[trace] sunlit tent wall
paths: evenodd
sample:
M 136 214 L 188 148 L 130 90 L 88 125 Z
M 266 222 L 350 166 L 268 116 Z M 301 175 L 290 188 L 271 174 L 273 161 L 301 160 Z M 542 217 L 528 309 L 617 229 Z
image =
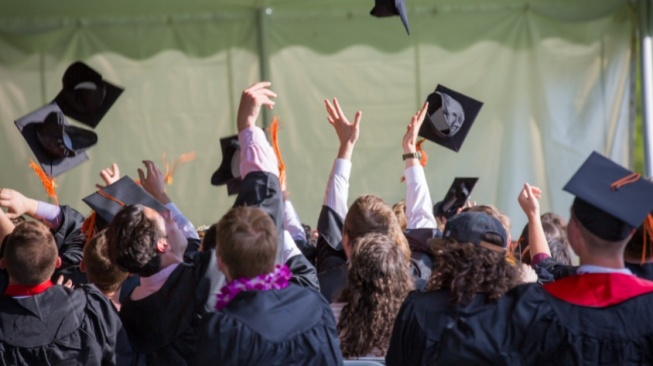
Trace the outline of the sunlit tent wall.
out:
M 561 189 L 591 151 L 597 151 L 628 167 L 631 163 L 632 95 L 636 15 L 634 5 L 622 0 L 407 0 L 411 34 L 407 36 L 398 17 L 380 19 L 369 16 L 373 0 L 254 0 L 136 1 L 25 0 L 0 2 L 0 187 L 14 188 L 38 199 L 47 200 L 40 182 L 27 166 L 32 154 L 12 121 L 52 100 L 61 88 L 61 76 L 71 61 L 82 60 L 103 74 L 104 78 L 127 89 L 97 128 L 99 143 L 89 151 L 90 161 L 57 179 L 59 200 L 86 213 L 90 210 L 79 200 L 93 191 L 101 169 L 117 161 L 123 174 L 136 178 L 142 159 L 150 159 L 161 165 L 164 152 L 170 160 L 182 153 L 195 150 L 198 159 L 179 167 L 168 193 L 195 225 L 216 222 L 234 201 L 223 187 L 211 187 L 209 180 L 221 159 L 218 138 L 235 133 L 235 118 L 241 90 L 264 76 L 279 95 L 275 109 L 266 115 L 265 124 L 275 115 L 281 119 L 280 146 L 286 164 L 291 198 L 303 222 L 315 226 L 328 175 L 337 151 L 337 138 L 326 120 L 323 99 L 336 96 L 349 116 L 362 109 L 361 136 L 354 156 L 349 201 L 364 193 L 375 193 L 391 204 L 405 197 L 400 141 L 410 118 L 439 83 L 485 102 L 484 106 L 459 154 L 430 143 L 424 145 L 429 157 L 426 173 L 433 201 L 440 200 L 455 176 L 480 176 L 472 198 L 481 203 L 492 203 L 513 218 L 513 236 L 525 222 L 515 198 L 525 181 L 543 188 L 542 208 L 566 215 L 572 197 Z

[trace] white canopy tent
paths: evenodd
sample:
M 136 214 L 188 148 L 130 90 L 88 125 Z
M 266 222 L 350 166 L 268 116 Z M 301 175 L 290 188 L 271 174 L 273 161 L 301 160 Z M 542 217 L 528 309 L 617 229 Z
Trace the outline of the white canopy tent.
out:
M 114 1 L 110 2 L 67 0 L 56 1 L 31 0 L 0 4 L 0 187 L 13 188 L 38 199 L 47 199 L 39 181 L 27 166 L 32 154 L 12 122 L 53 99 L 61 87 L 61 75 L 71 62 L 81 59 L 126 90 L 96 130 L 100 142 L 89 150 L 90 161 L 56 179 L 60 201 L 88 213 L 80 199 L 93 191 L 100 170 L 117 161 L 123 173 L 137 179 L 136 169 L 144 158 L 160 164 L 164 151 L 171 158 L 188 151 L 195 151 L 198 159 L 179 168 L 169 194 L 195 225 L 214 223 L 232 205 L 225 188 L 210 186 L 210 176 L 220 163 L 219 137 L 235 133 L 235 117 L 240 91 L 257 80 L 269 79 L 278 95 L 277 106 L 264 122 L 276 114 L 281 120 L 280 145 L 286 165 L 292 200 L 303 222 L 315 226 L 328 175 L 337 151 L 337 139 L 326 120 L 322 99 L 336 96 L 349 116 L 362 109 L 361 136 L 353 160 L 349 201 L 364 193 L 378 194 L 391 204 L 405 197 L 400 141 L 409 119 L 439 82 L 485 103 L 459 154 L 430 143 L 424 144 L 430 160 L 425 168 L 433 200 L 440 200 L 455 176 L 479 176 L 472 200 L 495 205 L 513 219 L 513 235 L 517 235 L 526 221 L 515 199 L 525 181 L 543 188 L 542 209 L 567 216 L 572 197 L 561 188 L 591 152 L 597 151 L 626 166 L 632 165 L 633 87 L 638 15 L 651 23 L 650 0 L 641 0 L 636 4 L 621 0 L 407 0 L 411 35 L 407 36 L 398 17 L 380 19 L 369 16 L 372 0 L 274 0 Z M 638 6 L 649 10 L 645 17 L 638 13 Z

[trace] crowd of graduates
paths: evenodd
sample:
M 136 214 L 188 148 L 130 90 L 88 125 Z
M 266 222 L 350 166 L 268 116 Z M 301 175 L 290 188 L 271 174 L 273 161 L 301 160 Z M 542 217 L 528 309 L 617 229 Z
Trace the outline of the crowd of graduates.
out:
M 539 212 L 540 189 L 527 183 L 514 195 L 529 221 L 519 238 L 510 238 L 511 220 L 492 205 L 467 201 L 474 182 L 457 179 L 443 201 L 432 204 L 417 137 L 438 112 L 446 125 L 437 129 L 454 135 L 465 128 L 465 105 L 438 91 L 440 104 L 434 112 L 431 98 L 409 119 L 404 137 L 397 140 L 397 157 L 401 148 L 405 166 L 405 200 L 394 205 L 373 194 L 360 196 L 347 206 L 351 164 L 363 117 L 359 110 L 350 121 L 337 99 L 325 100 L 326 116 L 340 144 L 329 176 L 315 232 L 305 228 L 289 199 L 278 155 L 257 123 L 262 108 L 274 108 L 276 95 L 268 82 L 258 82 L 243 91 L 236 120 L 238 135 L 223 141 L 223 164 L 212 180 L 237 194 L 231 210 L 200 234 L 166 194 L 163 172 L 151 161 L 143 161 L 138 184 L 121 174 L 117 164 L 100 172 L 103 184 L 84 200 L 95 212 L 87 217 L 68 206 L 34 200 L 9 187 L 0 188 L 0 292 L 0 365 L 341 365 L 348 359 L 372 359 L 388 365 L 477 364 L 500 365 L 640 365 L 653 363 L 653 249 L 653 183 L 593 152 L 564 188 L 575 197 L 568 221 L 559 215 Z M 54 114 L 60 122 L 65 112 L 54 107 L 39 123 Z M 572 265 L 572 251 L 578 256 L 579 266 Z

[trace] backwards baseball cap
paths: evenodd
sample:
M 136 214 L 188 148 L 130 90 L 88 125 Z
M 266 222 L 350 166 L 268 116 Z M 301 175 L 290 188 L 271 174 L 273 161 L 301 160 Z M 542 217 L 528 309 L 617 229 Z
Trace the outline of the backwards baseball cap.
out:
M 370 14 L 376 17 L 386 17 L 399 15 L 406 30 L 409 35 L 410 33 L 407 16 L 407 12 L 406 7 L 405 0 L 375 0 L 375 4 L 374 8 L 370 12 Z
M 500 221 L 487 214 L 480 212 L 464 212 L 450 218 L 446 223 L 442 239 L 450 238 L 462 243 L 468 242 L 484 248 L 503 253 L 506 251 L 507 239 L 506 231 Z M 438 242 L 442 240 L 438 238 L 430 239 L 429 243 Z
M 79 61 L 70 65 L 65 72 L 62 79 L 63 87 L 54 100 L 61 109 L 65 115 L 82 123 L 92 128 L 96 127 L 124 90 L 108 82 L 103 80 L 102 75 L 85 64 Z
M 237 134 L 219 139 L 222 152 L 222 160 L 220 166 L 214 173 L 211 178 L 211 184 L 215 186 L 227 185 L 228 195 L 236 195 L 240 190 L 242 180 L 240 176 L 240 147 Z
M 479 101 L 441 85 L 437 85 L 435 91 L 426 98 L 429 104 L 425 118 L 418 135 L 454 151 L 458 152 L 462 146 L 465 139 L 483 104 Z
M 609 241 L 619 241 L 628 237 L 634 229 L 640 226 L 646 217 L 653 209 L 653 183 L 643 178 L 639 175 L 621 166 L 596 152 L 593 152 L 565 186 L 564 190 L 576 196 L 572 206 L 572 211 L 580 223 L 590 232 L 600 238 Z
M 443 200 L 436 203 L 433 207 L 433 212 L 434 216 L 443 216 L 448 218 L 456 214 L 456 211 L 463 206 L 468 199 L 478 179 L 479 178 L 464 178 L 456 177 L 452 183 Z
M 97 143 L 98 137 L 93 131 L 87 130 L 70 125 L 59 108 L 56 104 L 48 104 L 15 121 L 17 127 L 46 174 L 51 177 L 56 177 L 89 159 L 85 151 Z

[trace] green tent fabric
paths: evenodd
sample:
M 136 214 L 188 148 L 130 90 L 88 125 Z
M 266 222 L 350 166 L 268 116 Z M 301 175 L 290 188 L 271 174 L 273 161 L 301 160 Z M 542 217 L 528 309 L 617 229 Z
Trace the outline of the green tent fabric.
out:
M 515 235 L 526 221 L 515 199 L 525 180 L 543 189 L 542 210 L 566 215 L 572 198 L 561 188 L 590 153 L 595 150 L 627 166 L 631 164 L 632 115 L 630 109 L 636 11 L 630 3 L 620 0 L 498 0 L 407 0 L 411 35 L 407 36 L 398 17 L 379 19 L 368 15 L 374 1 L 350 0 L 254 0 L 126 1 L 32 0 L 0 3 L 0 158 L 2 169 L 0 187 L 13 188 L 38 199 L 46 199 L 39 181 L 26 166 L 32 155 L 12 121 L 52 100 L 61 87 L 61 75 L 72 61 L 83 60 L 126 91 L 96 129 L 101 141 L 89 151 L 90 161 L 57 179 L 60 201 L 87 212 L 80 199 L 93 191 L 100 170 L 117 161 L 122 173 L 136 178 L 142 159 L 151 159 L 161 166 L 163 152 L 171 159 L 186 151 L 196 151 L 197 160 L 179 167 L 168 193 L 195 225 L 215 223 L 233 202 L 224 189 L 210 186 L 209 179 L 221 160 L 218 138 L 235 132 L 235 116 L 241 91 L 264 75 L 279 95 L 276 107 L 262 124 L 276 114 L 281 120 L 280 145 L 286 164 L 291 198 L 303 222 L 315 226 L 329 171 L 337 152 L 337 139 L 327 122 L 322 99 L 338 97 L 348 116 L 362 109 L 361 137 L 353 159 L 350 199 L 373 192 L 392 204 L 405 196 L 400 143 L 407 122 L 438 83 L 486 102 L 460 153 L 454 153 L 430 143 L 425 146 L 430 158 L 426 170 L 433 201 L 440 200 L 454 176 L 480 176 L 472 198 L 481 203 L 492 203 L 513 218 Z

